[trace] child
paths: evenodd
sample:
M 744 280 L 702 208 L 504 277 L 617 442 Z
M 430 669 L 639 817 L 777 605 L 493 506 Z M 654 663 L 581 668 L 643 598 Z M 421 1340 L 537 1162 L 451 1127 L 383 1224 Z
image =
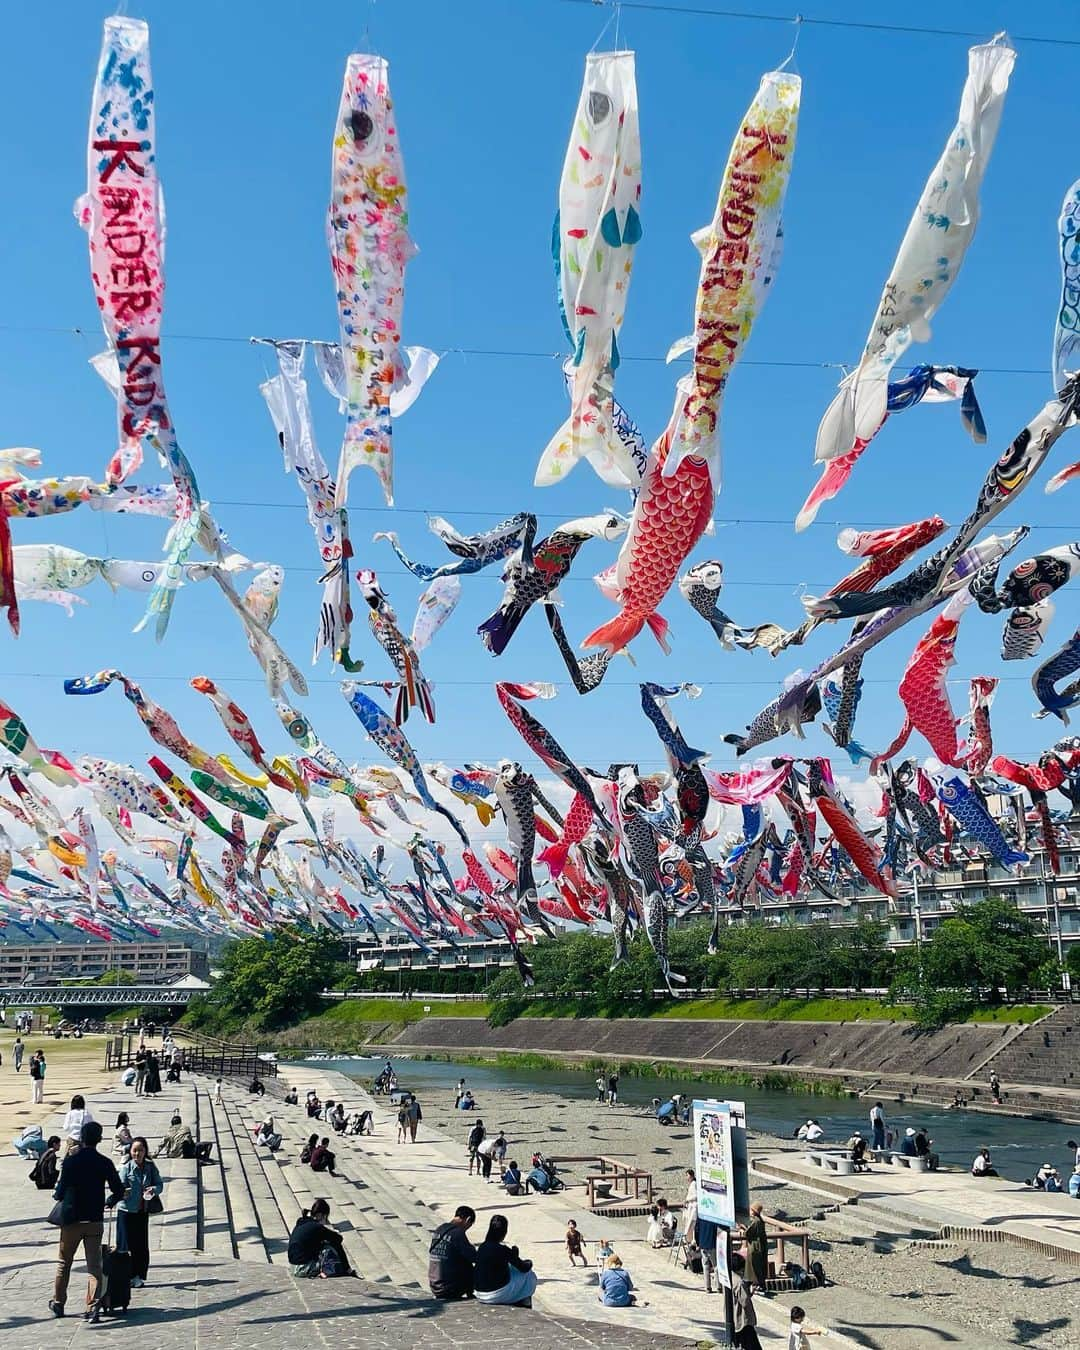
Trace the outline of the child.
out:
M 614 1250 L 608 1238 L 602 1237 L 599 1242 L 596 1257 L 598 1266 L 602 1272 L 608 1258 L 614 1254 Z
M 222 1104 L 222 1077 L 216 1077 L 213 1099 L 214 1104 L 218 1105 Z
M 808 1337 L 814 1335 L 827 1335 L 827 1330 L 819 1328 L 813 1328 L 805 1325 L 805 1312 L 799 1305 L 793 1305 L 790 1311 L 790 1321 L 788 1345 L 788 1350 L 810 1350 Z
M 566 1231 L 565 1242 L 570 1264 L 575 1266 L 575 1258 L 580 1256 L 584 1268 L 588 1266 L 588 1261 L 582 1249 L 584 1240 L 577 1228 L 576 1221 L 570 1218 Z

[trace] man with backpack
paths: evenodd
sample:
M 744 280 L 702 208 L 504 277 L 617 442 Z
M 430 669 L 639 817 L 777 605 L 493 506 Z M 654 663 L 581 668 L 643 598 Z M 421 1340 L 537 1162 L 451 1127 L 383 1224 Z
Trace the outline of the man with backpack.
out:
M 85 1318 L 94 1323 L 99 1320 L 99 1296 L 102 1277 L 102 1239 L 104 1231 L 105 1188 L 110 1190 L 109 1206 L 113 1206 L 124 1196 L 125 1187 L 111 1159 L 97 1152 L 102 1136 L 102 1128 L 99 1122 L 91 1120 L 84 1124 L 81 1135 L 81 1148 L 64 1159 L 54 1196 L 59 1205 L 60 1233 L 53 1296 L 48 1306 L 55 1318 L 63 1317 L 72 1264 L 80 1246 L 84 1248 L 88 1274 Z

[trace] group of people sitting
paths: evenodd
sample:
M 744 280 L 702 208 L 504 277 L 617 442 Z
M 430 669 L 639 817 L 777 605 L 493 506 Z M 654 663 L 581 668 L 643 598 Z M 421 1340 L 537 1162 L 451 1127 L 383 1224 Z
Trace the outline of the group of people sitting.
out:
M 315 1172 L 326 1172 L 332 1176 L 336 1176 L 336 1154 L 329 1148 L 330 1140 L 328 1136 L 320 1137 L 316 1134 L 311 1134 L 302 1148 L 299 1157 L 301 1163 L 309 1166 Z
M 459 1206 L 451 1220 L 439 1226 L 432 1237 L 429 1250 L 429 1283 L 433 1296 L 444 1301 L 475 1297 L 479 1302 L 530 1307 L 538 1280 L 529 1260 L 521 1257 L 517 1247 L 505 1244 L 509 1225 L 505 1216 L 497 1213 L 491 1217 L 484 1241 L 476 1248 L 467 1236 L 476 1219 L 475 1211 L 467 1206 Z

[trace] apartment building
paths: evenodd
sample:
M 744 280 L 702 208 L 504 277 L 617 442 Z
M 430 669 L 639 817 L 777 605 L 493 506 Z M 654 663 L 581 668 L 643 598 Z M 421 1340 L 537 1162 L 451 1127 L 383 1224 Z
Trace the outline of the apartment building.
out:
M 209 974 L 209 961 L 206 953 L 179 941 L 113 942 L 90 941 L 83 943 L 0 943 L 0 986 L 10 987 L 30 983 L 94 978 L 118 971 L 134 978 L 137 983 L 154 984 L 169 984 L 191 974 L 205 980 Z

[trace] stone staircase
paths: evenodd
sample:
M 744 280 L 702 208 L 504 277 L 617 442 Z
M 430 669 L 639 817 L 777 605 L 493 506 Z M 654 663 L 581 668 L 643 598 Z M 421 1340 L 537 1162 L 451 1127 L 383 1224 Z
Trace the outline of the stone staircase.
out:
M 847 1245 L 867 1247 L 878 1254 L 887 1255 L 907 1247 L 914 1241 L 924 1241 L 937 1238 L 939 1229 L 911 1227 L 895 1216 L 888 1217 L 851 1201 L 823 1207 L 812 1216 L 815 1225 L 813 1241 L 815 1246 L 824 1246 L 828 1251 L 835 1245 Z
M 1080 1090 L 1080 1005 L 1070 1004 L 1060 1008 L 1034 1025 L 1025 1029 L 1023 1034 L 1012 1040 L 980 1067 L 980 1072 L 986 1077 L 994 1069 L 1003 1082 L 1042 1085 L 1048 1088 Z
M 214 1163 L 200 1168 L 202 1197 L 199 1247 L 209 1254 L 257 1264 L 287 1264 L 288 1235 L 304 1209 L 320 1196 L 331 1204 L 331 1223 L 343 1234 L 350 1261 L 366 1280 L 414 1291 L 426 1288 L 429 1234 L 440 1220 L 412 1190 L 403 1189 L 360 1152 L 360 1141 L 332 1134 L 325 1122 L 309 1121 L 302 1107 L 290 1107 L 269 1097 L 259 1100 L 231 1086 L 225 1086 L 221 1103 L 215 1103 L 210 1085 L 200 1083 L 195 1090 L 202 1138 L 215 1138 Z M 337 1176 L 314 1172 L 299 1162 L 299 1153 L 310 1132 L 330 1133 L 337 1158 Z M 252 1127 L 270 1109 L 284 1144 L 276 1153 L 253 1141 Z

